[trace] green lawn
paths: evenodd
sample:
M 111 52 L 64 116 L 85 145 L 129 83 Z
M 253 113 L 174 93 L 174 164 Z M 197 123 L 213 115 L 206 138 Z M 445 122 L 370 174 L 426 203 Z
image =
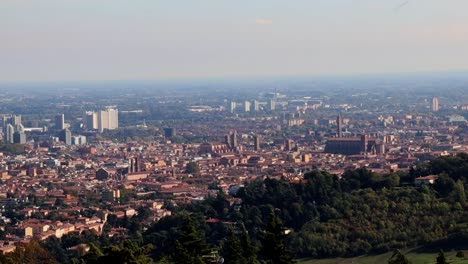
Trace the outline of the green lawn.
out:
M 299 264 L 377 264 L 384 264 L 388 263 L 389 258 L 392 256 L 392 252 L 386 254 L 371 256 L 364 256 L 352 258 L 321 259 L 315 260 L 299 260 Z M 414 264 L 435 264 L 438 253 L 418 253 L 412 252 L 407 250 L 402 252 L 406 254 L 407 258 Z M 464 252 L 466 257 L 465 259 L 457 258 L 456 255 L 456 251 L 446 252 L 445 255 L 449 263 L 454 264 L 461 264 L 465 263 L 468 264 L 468 250 Z

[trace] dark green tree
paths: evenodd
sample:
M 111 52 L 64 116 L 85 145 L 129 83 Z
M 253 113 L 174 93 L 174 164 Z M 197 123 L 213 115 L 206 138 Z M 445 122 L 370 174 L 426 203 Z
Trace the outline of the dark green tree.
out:
M 196 227 L 194 222 L 190 216 L 186 216 L 180 230 L 182 235 L 176 240 L 175 245 L 175 249 L 172 255 L 173 260 L 179 263 L 185 263 L 202 264 L 206 263 L 203 258 L 209 253 L 209 248 L 204 238 L 200 232 Z
M 244 257 L 241 242 L 238 236 L 231 230 L 231 231 L 226 240 L 223 246 L 223 251 L 224 263 L 227 264 L 242 264 L 247 263 L 246 259 Z
M 437 264 L 448 264 L 448 263 L 445 256 L 444 252 L 441 250 L 440 250 L 437 258 L 436 261 Z
M 262 247 L 260 252 L 266 263 L 271 264 L 286 264 L 295 263 L 294 259 L 291 253 L 287 248 L 285 242 L 286 236 L 284 231 L 283 223 L 279 217 L 275 213 L 271 213 L 269 222 L 267 224 L 261 239 L 262 243 Z
M 36 241 L 33 240 L 23 247 L 22 246 L 18 247 L 14 252 L 6 254 L 5 258 L 3 263 L 11 264 L 22 263 L 51 264 L 58 263 L 56 259 L 44 248 Z
M 121 243 L 114 244 L 110 246 L 106 247 L 102 250 L 97 246 L 93 243 L 90 243 L 90 248 L 88 252 L 83 256 L 79 259 L 72 259 L 72 263 L 86 263 L 90 264 L 107 263 L 149 264 L 154 263 L 152 259 L 148 255 L 153 247 L 150 243 L 144 246 L 140 246 L 134 242 L 129 240 L 126 240 Z
M 256 249 L 251 242 L 249 235 L 244 225 L 242 223 L 241 228 L 240 243 L 241 243 L 243 255 L 246 261 L 245 263 L 250 264 L 254 264 L 258 263 L 256 251 L 258 251 Z
M 186 173 L 191 174 L 198 174 L 200 173 L 200 169 L 198 163 L 194 162 L 189 162 L 186 166 Z

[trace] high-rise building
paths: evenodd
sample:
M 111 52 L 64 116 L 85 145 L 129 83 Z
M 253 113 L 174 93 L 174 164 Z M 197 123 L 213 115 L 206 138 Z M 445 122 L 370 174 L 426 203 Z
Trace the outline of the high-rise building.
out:
M 92 112 L 86 112 L 85 117 L 85 122 L 86 128 L 90 130 L 94 129 L 98 129 L 98 115 L 96 112 L 90 111 Z
M 106 129 L 112 130 L 118 128 L 118 110 L 116 109 L 105 109 L 107 110 L 102 110 L 98 112 L 98 129 L 101 133 L 102 132 Z
M 26 134 L 22 131 L 17 131 L 13 133 L 13 143 L 18 144 L 25 144 L 26 142 Z
M 342 118 L 340 114 L 339 114 L 337 118 L 337 134 L 338 138 L 342 138 Z
M 55 116 L 55 129 L 60 130 L 61 130 L 65 129 L 65 125 L 64 114 L 60 114 Z
M 71 131 L 68 129 L 63 129 L 59 134 L 59 140 L 63 142 L 67 145 L 71 145 L 72 144 L 72 140 Z
M 276 101 L 274 99 L 270 99 L 268 104 L 270 112 L 271 111 L 277 110 L 276 109 Z
M 118 127 L 118 110 L 116 109 L 107 109 L 107 110 L 109 113 L 109 129 L 117 129 Z
M 435 112 L 439 111 L 439 101 L 437 97 L 434 97 L 432 100 L 432 111 Z
M 164 131 L 164 136 L 167 138 L 171 138 L 175 136 L 176 136 L 176 129 L 172 127 L 168 127 L 163 129 Z
M 252 106 L 251 104 L 252 108 L 252 111 L 259 111 L 260 109 L 260 102 L 256 100 L 254 100 Z
M 4 135 L 4 142 L 6 143 L 10 143 L 10 144 L 14 143 L 14 136 L 15 130 L 13 125 L 9 124 L 7 124 L 5 128 Z
M 229 101 L 228 110 L 229 108 L 230 113 L 234 113 L 235 110 L 237 106 L 237 103 L 234 101 Z
M 21 116 L 22 115 L 15 115 L 5 116 L 4 114 L 3 118 L 4 124 L 4 129 L 5 129 L 7 124 L 11 124 L 14 128 L 15 129 L 17 130 L 22 123 Z
M 251 108 L 251 104 L 249 100 L 248 102 L 247 99 L 244 103 L 244 112 L 250 112 Z
M 86 136 L 80 135 L 75 136 L 71 137 L 71 144 L 74 145 L 85 145 L 87 141 L 86 140 Z
M 14 129 L 18 129 L 19 125 L 23 124 L 22 123 L 21 115 L 13 115 L 10 119 L 10 124 L 11 124 L 16 128 Z

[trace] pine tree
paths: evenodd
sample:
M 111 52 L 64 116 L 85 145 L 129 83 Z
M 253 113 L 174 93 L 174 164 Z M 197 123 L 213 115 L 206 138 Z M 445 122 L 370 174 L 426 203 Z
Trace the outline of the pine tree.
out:
M 246 262 L 244 263 L 251 264 L 257 264 L 258 262 L 257 258 L 256 249 L 252 244 L 250 240 L 250 238 L 244 224 L 242 224 L 241 227 L 242 228 L 242 232 L 240 238 L 240 242 L 242 247 L 243 255 L 246 260 Z
M 245 258 L 244 257 L 241 242 L 238 236 L 236 235 L 231 231 L 226 241 L 223 246 L 224 254 L 223 253 L 224 259 L 224 263 L 227 264 L 242 264 L 247 263 Z
M 204 264 L 205 262 L 203 258 L 205 256 L 209 253 L 209 248 L 206 242 L 199 231 L 197 229 L 193 221 L 190 217 L 186 217 L 183 224 L 181 228 L 181 235 L 175 243 L 175 251 L 173 254 L 173 260 L 179 263 L 183 263 Z
M 270 215 L 270 219 L 265 229 L 264 233 L 262 237 L 262 245 L 261 254 L 265 260 L 265 263 L 272 264 L 286 264 L 295 263 L 294 259 L 291 253 L 287 248 L 285 244 L 285 240 L 286 236 L 284 232 L 283 224 L 280 218 L 273 213 Z
M 224 243 L 223 248 L 224 264 L 258 264 L 255 247 L 251 243 L 250 238 L 243 224 L 241 226 L 240 235 L 232 230 L 230 232 L 225 243 Z

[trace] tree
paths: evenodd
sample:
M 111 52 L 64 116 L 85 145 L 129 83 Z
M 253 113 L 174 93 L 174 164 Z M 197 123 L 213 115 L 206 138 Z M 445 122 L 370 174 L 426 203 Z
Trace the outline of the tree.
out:
M 152 245 L 148 244 L 144 246 L 139 246 L 135 243 L 126 239 L 123 243 L 119 244 L 112 245 L 108 247 L 101 251 L 97 246 L 92 243 L 90 245 L 90 249 L 88 253 L 80 259 L 81 263 L 114 263 L 126 263 L 145 264 L 149 264 L 154 263 L 151 258 L 147 256 L 152 249 Z
M 455 185 L 455 181 L 450 177 L 446 174 L 441 174 L 435 182 L 434 185 L 434 189 L 438 192 L 443 196 L 445 197 L 446 196 L 453 191 Z
M 464 186 L 463 182 L 461 180 L 457 180 L 454 186 L 454 188 L 451 194 L 453 201 L 459 202 L 462 204 L 464 204 L 466 200 L 466 198 Z
M 262 236 L 262 243 L 261 254 L 265 260 L 267 264 L 286 264 L 295 263 L 294 259 L 291 253 L 287 248 L 285 244 L 285 240 L 286 236 L 284 232 L 283 222 L 281 220 L 275 213 L 270 213 L 270 219 L 266 227 Z
M 177 260 L 177 262 L 182 263 L 205 264 L 203 257 L 209 253 L 209 249 L 204 238 L 202 236 L 200 232 L 195 226 L 194 222 L 190 216 L 186 216 L 184 220 L 183 224 L 180 230 L 182 235 L 176 240 L 175 245 L 175 250 L 172 255 L 173 260 Z
M 231 230 L 223 246 L 223 252 L 224 260 L 226 264 L 254 264 L 258 263 L 255 249 L 251 243 L 249 236 L 246 230 L 244 225 L 242 224 L 240 230 Z
M 444 252 L 441 249 L 439 252 L 438 258 L 437 256 L 436 263 L 439 264 L 448 264 L 448 263 L 445 256 Z
M 242 232 L 240 238 L 240 242 L 242 246 L 243 255 L 246 261 L 245 263 L 250 264 L 254 264 L 258 263 L 256 251 L 255 247 L 251 244 L 250 238 L 244 225 L 243 223 L 241 226 Z
M 223 246 L 224 255 L 225 264 L 242 264 L 247 263 L 245 258 L 244 257 L 241 242 L 238 236 L 236 235 L 231 231 L 226 241 Z
M 411 263 L 406 257 L 400 250 L 395 250 L 391 258 L 389 259 L 388 264 L 409 264 Z
M 186 173 L 191 174 L 198 174 L 200 173 L 200 169 L 198 163 L 194 162 L 189 162 L 186 167 Z
M 48 264 L 53 264 L 57 263 L 57 260 L 51 256 L 49 252 L 45 249 L 36 241 L 32 240 L 24 247 L 18 247 L 14 252 L 6 254 L 5 259 L 5 263 L 27 263 Z

